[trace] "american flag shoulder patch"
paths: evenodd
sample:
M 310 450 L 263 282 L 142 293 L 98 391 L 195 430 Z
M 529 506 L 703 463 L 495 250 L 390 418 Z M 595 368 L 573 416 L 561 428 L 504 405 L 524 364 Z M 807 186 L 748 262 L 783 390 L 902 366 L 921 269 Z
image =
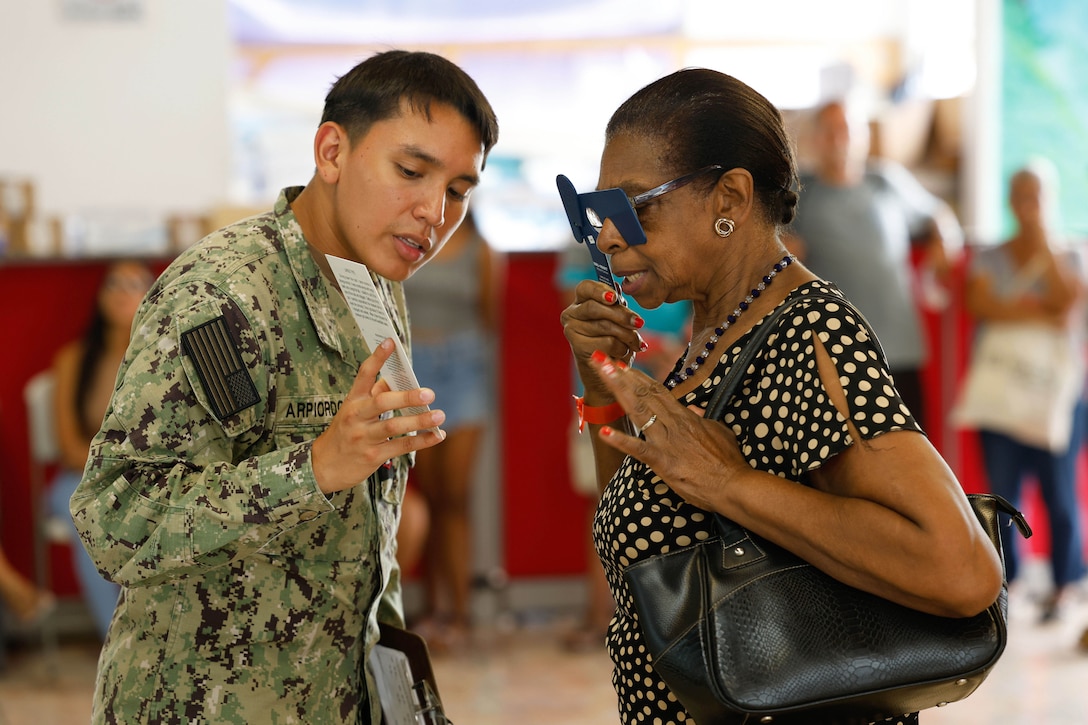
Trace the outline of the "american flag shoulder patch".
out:
M 224 316 L 220 316 L 183 333 L 181 337 L 183 351 L 191 360 L 198 374 L 202 386 L 217 418 L 222 420 L 258 403 L 260 398 L 244 365 L 236 344 L 231 336 Z

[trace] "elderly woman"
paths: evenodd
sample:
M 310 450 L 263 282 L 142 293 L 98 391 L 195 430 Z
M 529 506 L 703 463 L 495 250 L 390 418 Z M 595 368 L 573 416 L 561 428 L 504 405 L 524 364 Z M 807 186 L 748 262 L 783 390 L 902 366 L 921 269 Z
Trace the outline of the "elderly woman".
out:
M 642 88 L 616 111 L 608 125 L 597 188 L 619 188 L 631 197 L 647 241 L 632 245 L 605 219 L 597 243 L 622 281 L 622 291 L 646 308 L 689 299 L 694 309 L 691 344 L 663 384 L 629 366 L 641 346 L 640 321 L 606 284 L 583 280 L 561 318 L 585 392 L 583 415 L 590 424 L 601 495 L 593 535 L 618 607 L 607 636 L 622 723 L 686 723 L 695 721 L 651 667 L 623 571 L 637 561 L 713 535 L 710 512 L 716 512 L 787 549 L 845 583 L 918 610 L 944 616 L 972 616 L 993 603 L 1003 585 L 1001 563 L 957 481 L 897 395 L 874 341 L 860 325 L 849 301 L 810 300 L 780 321 L 720 422 L 702 418 L 716 385 L 760 322 L 779 305 L 814 291 L 836 291 L 789 255 L 779 235 L 794 217 L 796 167 L 780 114 L 765 98 L 733 77 L 709 70 L 688 68 Z M 888 722 L 918 722 L 915 713 Z

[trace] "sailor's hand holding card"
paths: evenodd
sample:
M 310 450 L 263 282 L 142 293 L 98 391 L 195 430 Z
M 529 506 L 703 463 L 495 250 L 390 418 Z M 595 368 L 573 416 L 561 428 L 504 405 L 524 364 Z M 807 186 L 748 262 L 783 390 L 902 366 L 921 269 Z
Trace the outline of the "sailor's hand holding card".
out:
M 435 445 L 445 439 L 445 432 L 438 428 L 445 420 L 445 413 L 439 409 L 431 410 L 426 407 L 434 401 L 434 392 L 427 388 L 393 391 L 385 378 L 379 378 L 379 371 L 395 350 L 393 341 L 386 338 L 362 364 L 353 386 L 329 426 L 312 444 L 312 465 L 317 484 L 325 494 L 352 487 L 362 482 L 387 461 L 398 456 Z M 399 410 L 401 415 L 388 415 Z

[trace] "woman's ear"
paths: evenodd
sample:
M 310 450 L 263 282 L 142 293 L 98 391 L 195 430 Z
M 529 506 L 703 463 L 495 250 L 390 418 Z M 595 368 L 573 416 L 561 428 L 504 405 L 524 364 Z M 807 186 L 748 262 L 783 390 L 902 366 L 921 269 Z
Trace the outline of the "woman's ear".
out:
M 751 214 L 755 199 L 754 181 L 750 172 L 742 168 L 734 168 L 721 175 L 715 189 L 716 213 L 721 217 L 732 219 L 737 225 L 741 225 Z
M 315 135 L 314 144 L 314 154 L 316 166 L 316 172 L 325 183 L 335 184 L 338 180 L 343 158 L 350 150 L 350 143 L 346 130 L 338 123 L 327 121 L 321 125 Z

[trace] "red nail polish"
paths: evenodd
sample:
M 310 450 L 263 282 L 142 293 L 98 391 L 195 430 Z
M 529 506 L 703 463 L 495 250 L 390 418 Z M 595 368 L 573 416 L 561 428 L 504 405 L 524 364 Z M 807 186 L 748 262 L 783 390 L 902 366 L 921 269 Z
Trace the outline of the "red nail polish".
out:
M 621 369 L 627 369 L 628 365 L 624 362 L 621 360 L 616 360 L 615 365 Z
M 613 304 L 617 298 L 615 291 L 607 291 L 604 296 L 605 301 L 609 304 Z
M 645 320 L 640 316 L 635 315 L 633 326 L 637 329 L 641 329 L 645 324 Z
M 607 360 L 607 356 L 599 350 L 595 350 L 591 357 L 594 362 L 601 363 L 605 362 Z
M 649 347 L 649 343 L 644 340 L 641 340 L 639 348 L 639 352 L 645 352 Z
M 608 426 L 602 426 L 599 432 L 601 436 L 608 437 L 612 436 L 614 434 L 614 430 Z

